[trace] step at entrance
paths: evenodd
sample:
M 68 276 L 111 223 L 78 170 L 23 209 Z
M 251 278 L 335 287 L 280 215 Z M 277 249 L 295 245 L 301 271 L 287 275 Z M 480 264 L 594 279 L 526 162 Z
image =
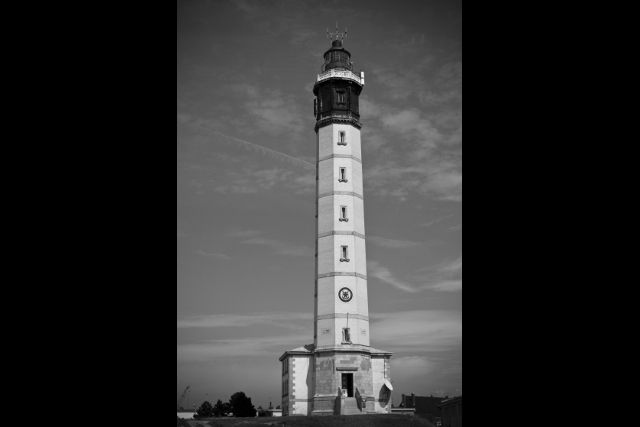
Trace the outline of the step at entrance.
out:
M 344 413 L 341 415 L 359 415 L 363 414 L 358 407 L 358 404 L 355 397 L 347 397 L 344 399 L 345 403 L 344 408 Z

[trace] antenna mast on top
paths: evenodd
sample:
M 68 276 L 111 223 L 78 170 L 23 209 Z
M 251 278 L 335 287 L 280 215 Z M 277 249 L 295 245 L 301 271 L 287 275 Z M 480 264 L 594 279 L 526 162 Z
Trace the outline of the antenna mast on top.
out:
M 348 37 L 347 36 L 347 27 L 345 27 L 345 32 L 343 33 L 338 33 L 338 22 L 336 22 L 336 29 L 335 33 L 332 33 L 328 32 L 328 27 L 327 30 L 327 38 L 333 39 L 335 35 L 335 39 L 338 40 L 338 37 L 342 37 L 341 38 L 344 43 L 344 38 Z

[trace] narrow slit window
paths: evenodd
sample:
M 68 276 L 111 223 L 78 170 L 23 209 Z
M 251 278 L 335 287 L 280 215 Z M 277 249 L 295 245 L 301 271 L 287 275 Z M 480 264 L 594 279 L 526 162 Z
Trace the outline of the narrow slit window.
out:
M 350 328 L 343 328 L 343 342 L 349 343 L 351 342 L 350 337 Z
M 339 131 L 339 138 L 338 145 L 342 145 L 346 146 L 347 144 L 345 140 L 346 136 L 345 137 L 346 133 L 345 131 Z
M 339 171 L 339 182 L 347 182 L 346 175 L 346 168 L 340 168 Z
M 346 246 L 342 246 L 341 249 L 341 255 L 342 255 L 340 259 L 341 262 L 349 262 L 348 253 L 348 247 Z
M 342 221 L 348 222 L 347 213 L 347 207 L 345 206 L 341 206 L 340 216 L 339 220 Z

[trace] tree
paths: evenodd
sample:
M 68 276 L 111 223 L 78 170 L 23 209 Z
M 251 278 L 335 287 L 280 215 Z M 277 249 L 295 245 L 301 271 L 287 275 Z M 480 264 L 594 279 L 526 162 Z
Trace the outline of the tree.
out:
M 228 402 L 222 403 L 220 399 L 218 399 L 217 402 L 213 408 L 213 415 L 217 417 L 226 416 L 230 411 L 229 403 Z
M 244 392 L 240 391 L 232 395 L 229 401 L 233 415 L 237 417 L 256 417 L 256 408 L 252 405 L 251 398 L 247 397 Z
M 194 418 L 198 418 L 209 417 L 213 416 L 213 408 L 211 404 L 207 401 L 205 401 L 199 408 L 194 416 Z

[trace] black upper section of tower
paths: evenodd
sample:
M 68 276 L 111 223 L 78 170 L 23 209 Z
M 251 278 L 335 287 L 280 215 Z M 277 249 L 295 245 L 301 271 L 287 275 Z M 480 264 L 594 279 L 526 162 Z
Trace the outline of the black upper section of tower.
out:
M 359 96 L 363 87 L 352 79 L 341 76 L 333 76 L 316 83 L 313 88 L 313 92 L 316 97 L 314 101 L 314 114 L 316 118 L 316 129 L 332 123 L 348 123 L 360 129 L 361 125 L 359 121 Z M 344 70 L 352 73 L 353 65 L 350 60 L 351 54 L 342 47 L 342 40 L 334 40 L 330 49 L 325 52 L 324 57 L 325 61 L 321 68 L 323 73 L 333 70 L 340 71 Z M 360 76 L 354 76 L 357 80 Z

